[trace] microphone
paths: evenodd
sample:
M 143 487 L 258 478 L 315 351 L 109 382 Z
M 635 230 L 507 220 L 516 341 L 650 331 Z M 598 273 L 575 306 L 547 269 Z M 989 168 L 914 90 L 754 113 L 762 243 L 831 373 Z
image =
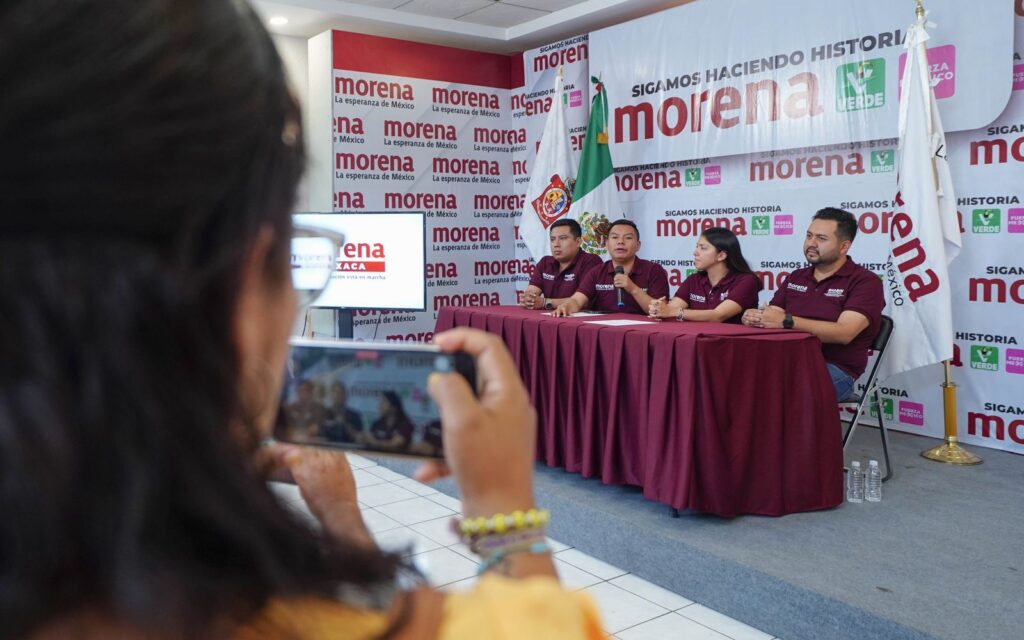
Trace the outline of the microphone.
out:
M 623 289 L 616 287 L 616 294 L 617 306 L 620 310 L 624 308 L 625 304 L 623 300 Z M 624 274 L 624 269 L 621 265 L 614 268 L 614 272 L 617 274 Z

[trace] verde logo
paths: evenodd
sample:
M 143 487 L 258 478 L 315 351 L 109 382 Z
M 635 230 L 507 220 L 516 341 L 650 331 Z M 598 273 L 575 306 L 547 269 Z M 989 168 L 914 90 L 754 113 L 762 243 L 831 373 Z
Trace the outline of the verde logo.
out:
M 893 420 L 895 415 L 894 412 L 894 399 L 887 397 L 882 397 L 881 400 L 883 413 L 886 420 Z M 870 416 L 876 418 L 878 417 L 878 405 L 874 402 L 870 402 L 870 409 L 869 407 Z
M 878 108 L 885 106 L 885 61 L 882 57 L 868 60 L 840 65 L 836 71 L 836 88 L 837 110 L 842 112 Z
M 702 171 L 700 167 L 688 168 L 685 171 L 685 182 L 686 186 L 700 186 L 702 183 Z
M 999 233 L 1001 230 L 1001 209 L 975 209 L 973 212 L 973 218 L 972 231 L 975 233 Z
M 987 345 L 971 345 L 971 368 L 993 371 L 999 371 L 999 348 Z
M 770 216 L 766 215 L 762 216 L 752 216 L 751 220 L 752 226 L 751 235 L 770 235 Z
M 686 277 L 688 277 L 698 272 L 696 268 L 687 268 L 685 273 Z
M 894 168 L 894 159 L 895 153 L 891 149 L 871 152 L 871 173 L 893 172 Z

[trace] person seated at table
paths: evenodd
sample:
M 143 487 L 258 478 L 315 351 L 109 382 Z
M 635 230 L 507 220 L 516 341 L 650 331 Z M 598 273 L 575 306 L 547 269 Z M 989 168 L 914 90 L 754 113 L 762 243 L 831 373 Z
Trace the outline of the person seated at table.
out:
M 400 398 L 394 391 L 385 391 L 380 394 L 379 409 L 380 417 L 371 424 L 370 428 L 363 436 L 363 443 L 376 448 L 398 450 L 404 449 L 410 442 L 414 429 L 412 422 L 405 411 Z
M 823 354 L 835 388 L 837 399 L 842 401 L 853 393 L 854 383 L 866 368 L 869 349 L 879 329 L 881 313 L 885 305 L 883 286 L 879 277 L 867 269 L 854 263 L 847 254 L 859 227 L 852 213 L 828 206 L 816 212 L 806 233 L 804 244 L 804 255 L 811 266 L 793 271 L 764 310 L 749 309 L 743 313 L 742 324 L 752 327 L 798 329 L 814 334 L 821 340 Z
M 759 279 L 753 272 L 743 256 L 738 238 L 728 228 L 714 227 L 706 230 L 699 238 L 693 253 L 694 265 L 698 271 L 686 278 L 670 301 L 666 303 L 664 298 L 654 300 L 649 307 L 649 315 L 653 318 L 673 318 L 677 320 L 739 323 L 744 309 L 756 307 L 758 302 L 758 292 L 764 287 Z
M 343 382 L 337 381 L 331 385 L 331 403 L 328 408 L 328 417 L 323 434 L 332 441 L 339 442 L 355 442 L 362 436 L 363 426 L 363 420 L 359 413 L 348 407 L 347 402 L 347 390 Z
M 588 306 L 599 311 L 645 314 L 652 301 L 668 295 L 668 276 L 664 268 L 659 264 L 636 257 L 641 246 L 640 235 L 635 223 L 626 219 L 620 219 L 611 223 L 606 243 L 610 259 L 589 271 L 583 278 L 576 292 L 567 300 L 555 308 L 553 315 L 562 317 L 570 315 Z M 624 303 L 622 308 L 617 305 L 619 298 Z
M 323 404 L 317 399 L 313 382 L 308 380 L 301 380 L 296 387 L 296 400 L 289 404 L 285 408 L 286 425 L 291 439 L 306 440 L 319 437 L 327 421 L 328 413 Z
M 520 304 L 526 309 L 551 309 L 563 303 L 576 291 L 582 277 L 587 271 L 603 263 L 599 257 L 582 250 L 582 230 L 577 220 L 562 218 L 552 224 L 549 228 L 551 255 L 543 257 L 537 264 Z

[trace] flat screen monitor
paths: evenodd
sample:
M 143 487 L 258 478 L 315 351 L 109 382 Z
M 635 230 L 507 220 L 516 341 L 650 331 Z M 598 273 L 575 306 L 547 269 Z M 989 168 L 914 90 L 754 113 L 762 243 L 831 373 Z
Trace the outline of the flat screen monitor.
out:
M 325 228 L 345 235 L 345 244 L 338 255 L 337 268 L 332 274 L 329 285 L 312 306 L 348 309 L 378 309 L 412 311 L 426 311 L 425 244 L 425 212 L 397 212 L 361 213 L 298 213 L 293 215 L 293 222 L 297 225 Z

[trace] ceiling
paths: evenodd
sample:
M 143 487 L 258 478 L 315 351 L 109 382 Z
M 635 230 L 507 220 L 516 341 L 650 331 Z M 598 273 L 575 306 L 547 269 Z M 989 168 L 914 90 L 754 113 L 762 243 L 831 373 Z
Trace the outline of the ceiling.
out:
M 280 26 L 268 25 L 268 29 L 275 34 L 308 38 L 330 29 L 337 29 L 491 52 L 510 53 L 531 49 L 551 42 L 619 23 L 695 0 L 250 0 L 266 21 L 275 16 L 287 18 L 288 23 Z

